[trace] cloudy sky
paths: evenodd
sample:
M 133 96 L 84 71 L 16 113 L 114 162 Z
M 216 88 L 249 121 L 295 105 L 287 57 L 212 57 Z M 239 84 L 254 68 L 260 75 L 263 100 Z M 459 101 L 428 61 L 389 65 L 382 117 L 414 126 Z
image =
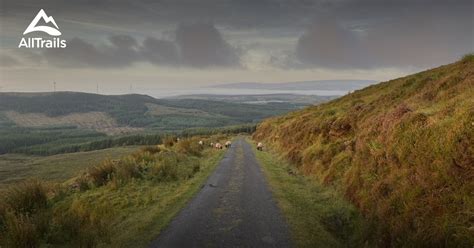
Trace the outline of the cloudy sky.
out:
M 238 82 L 287 82 L 326 79 L 362 79 L 385 80 L 455 61 L 465 54 L 474 51 L 474 8 L 472 0 L 391 0 L 387 1 L 365 0 L 187 0 L 136 0 L 132 1 L 116 0 L 0 0 L 0 91 L 50 91 L 53 80 L 57 82 L 58 90 L 73 90 L 94 92 L 99 82 L 102 93 L 128 93 L 132 84 L 135 92 L 146 93 L 148 89 L 167 88 L 193 88 L 207 85 Z M 40 9 L 44 9 L 49 16 L 53 16 L 62 34 L 61 38 L 67 40 L 67 49 L 39 49 L 17 48 L 26 28 Z M 44 36 L 37 33 L 30 33 L 24 37 Z

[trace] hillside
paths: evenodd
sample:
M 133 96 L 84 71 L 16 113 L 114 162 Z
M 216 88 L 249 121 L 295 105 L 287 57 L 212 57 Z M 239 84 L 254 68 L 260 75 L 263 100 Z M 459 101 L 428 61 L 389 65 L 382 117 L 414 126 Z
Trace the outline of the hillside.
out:
M 54 93 L 0 93 L 0 114 L 16 124 L 23 127 L 72 125 L 94 129 L 102 133 L 107 128 L 113 130 L 108 133 L 118 133 L 112 129 L 117 127 L 151 128 L 162 130 L 181 130 L 185 128 L 202 127 L 218 127 L 258 121 L 267 117 L 284 113 L 312 103 L 294 104 L 290 102 L 280 103 L 255 104 L 223 102 L 210 99 L 157 99 L 144 95 L 122 95 L 112 96 L 73 92 L 56 92 Z
M 238 131 L 240 126 L 245 129 L 264 118 L 288 112 L 312 103 L 274 102 L 259 104 L 217 101 L 212 98 L 204 99 L 158 99 L 143 95 L 102 95 L 72 92 L 55 92 L 53 93 L 0 93 L 0 154 L 11 153 L 23 153 L 39 155 L 48 155 L 80 151 L 88 151 L 126 145 L 138 145 L 151 144 L 169 133 L 210 132 L 215 128 L 230 128 Z
M 258 141 L 263 141 L 293 163 L 301 171 L 328 185 L 335 187 L 354 203 L 373 224 L 374 242 L 382 247 L 396 246 L 433 247 L 470 247 L 474 244 L 473 221 L 474 203 L 472 195 L 474 182 L 474 55 L 468 55 L 459 62 L 368 87 L 327 103 L 266 120 L 258 126 L 253 138 Z

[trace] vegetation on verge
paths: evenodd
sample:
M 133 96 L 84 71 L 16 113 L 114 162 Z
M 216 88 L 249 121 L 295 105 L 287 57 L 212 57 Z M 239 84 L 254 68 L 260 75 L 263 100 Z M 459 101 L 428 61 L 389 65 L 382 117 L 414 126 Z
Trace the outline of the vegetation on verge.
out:
M 289 160 L 303 173 L 316 178 L 319 182 L 337 189 L 356 205 L 372 225 L 373 242 L 381 247 L 400 246 L 431 247 L 470 247 L 474 246 L 473 219 L 474 202 L 472 195 L 474 184 L 474 62 L 472 54 L 455 63 L 368 87 L 327 103 L 312 107 L 283 116 L 269 119 L 258 126 L 253 138 L 271 146 Z
M 293 167 L 285 162 L 274 153 L 267 150 L 263 152 L 254 149 L 257 158 L 272 189 L 273 194 L 284 214 L 290 227 L 292 236 L 298 247 L 363 247 L 365 243 L 367 231 L 366 224 L 354 206 L 342 198 L 343 196 L 331 188 L 324 186 L 312 179 L 304 176 Z
M 196 145 L 201 138 L 195 137 L 179 141 L 171 147 L 157 146 L 145 147 L 130 155 L 118 160 L 107 159 L 100 164 L 85 171 L 78 176 L 61 185 L 35 180 L 25 181 L 12 186 L 0 194 L 0 246 L 13 247 L 34 247 L 45 246 L 90 247 L 102 246 L 123 247 L 145 247 L 198 190 L 223 155 L 222 151 Z M 214 136 L 213 141 L 224 140 L 225 136 Z

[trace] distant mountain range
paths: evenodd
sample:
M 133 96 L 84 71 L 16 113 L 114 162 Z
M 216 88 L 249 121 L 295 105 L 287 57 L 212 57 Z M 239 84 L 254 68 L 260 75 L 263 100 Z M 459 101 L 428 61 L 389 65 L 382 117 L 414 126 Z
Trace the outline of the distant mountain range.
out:
M 363 88 L 368 86 L 377 82 L 373 80 L 316 80 L 314 81 L 300 81 L 296 82 L 276 83 L 264 83 L 246 82 L 236 83 L 222 84 L 211 86 L 214 88 L 245 89 L 273 90 L 315 90 L 338 91 L 351 91 Z

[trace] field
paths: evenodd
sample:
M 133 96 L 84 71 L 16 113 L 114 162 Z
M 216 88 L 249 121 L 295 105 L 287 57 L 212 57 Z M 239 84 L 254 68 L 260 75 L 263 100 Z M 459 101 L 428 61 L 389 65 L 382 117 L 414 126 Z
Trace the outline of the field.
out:
M 124 148 L 109 150 L 117 156 L 128 154 L 118 159 L 106 159 L 99 163 L 84 160 L 90 166 L 82 166 L 82 172 L 72 171 L 66 161 L 82 157 L 86 154 L 72 154 L 49 157 L 45 163 L 63 163 L 67 165 L 60 174 L 61 181 L 67 178 L 66 174 L 76 175 L 62 184 L 49 181 L 24 181 L 13 185 L 0 192 L 0 245 L 8 247 L 26 247 L 51 246 L 68 247 L 72 245 L 80 247 L 146 247 L 160 232 L 172 218 L 201 187 L 203 183 L 223 156 L 224 151 L 199 146 L 197 142 L 205 137 L 181 139 L 177 144 L 172 138 L 162 145 L 137 148 Z M 206 143 L 229 139 L 224 134 L 206 138 Z M 45 173 L 51 169 L 55 170 L 56 166 L 43 168 Z M 95 157 L 104 159 L 105 154 L 94 154 Z
M 0 189 L 12 183 L 14 183 L 29 178 L 36 178 L 44 180 L 62 182 L 67 180 L 77 175 L 79 171 L 85 170 L 85 169 L 96 165 L 108 158 L 113 159 L 117 159 L 122 157 L 128 155 L 138 149 L 137 147 L 119 147 L 87 152 L 82 152 L 62 154 L 50 156 L 41 156 L 18 154 L 10 154 L 0 155 Z

